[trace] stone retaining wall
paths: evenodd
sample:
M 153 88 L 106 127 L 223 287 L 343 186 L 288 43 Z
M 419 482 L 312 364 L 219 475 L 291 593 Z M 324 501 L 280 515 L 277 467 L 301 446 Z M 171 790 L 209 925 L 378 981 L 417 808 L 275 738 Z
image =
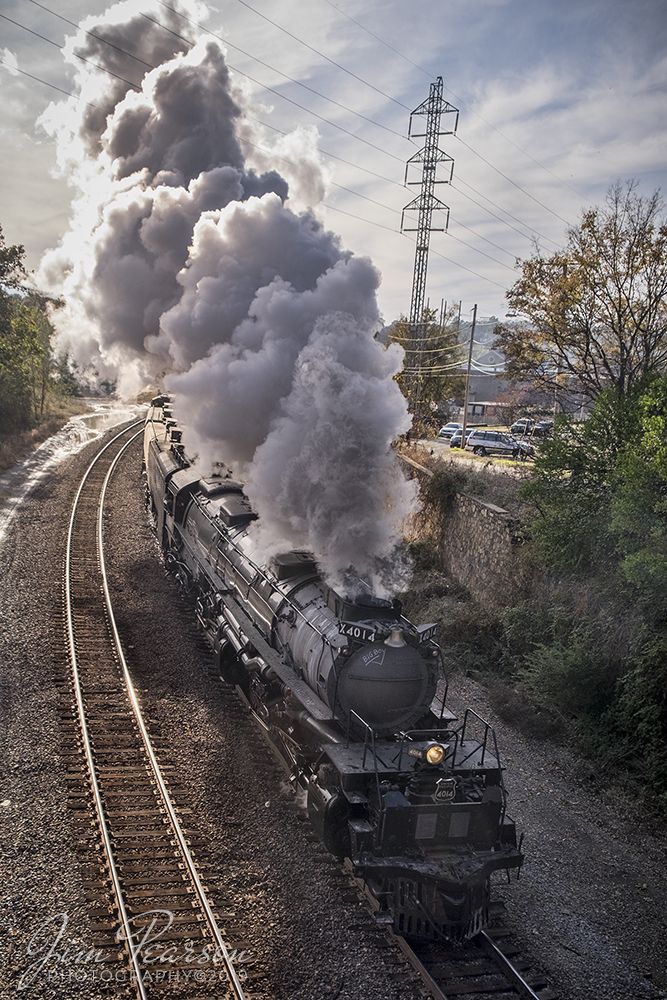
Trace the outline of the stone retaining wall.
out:
M 475 600 L 488 604 L 502 604 L 522 597 L 527 593 L 530 571 L 520 556 L 523 539 L 518 519 L 499 507 L 459 493 L 455 498 L 445 526 L 442 550 L 443 568 L 455 581 L 468 589 Z

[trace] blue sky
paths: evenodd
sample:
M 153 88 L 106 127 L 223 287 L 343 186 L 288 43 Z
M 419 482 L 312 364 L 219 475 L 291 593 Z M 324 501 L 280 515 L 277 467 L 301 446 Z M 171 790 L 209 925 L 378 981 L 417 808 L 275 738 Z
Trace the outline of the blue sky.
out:
M 563 244 L 566 225 L 576 224 L 582 208 L 599 203 L 613 181 L 635 178 L 642 194 L 667 186 L 667 10 L 663 0 L 476 0 L 416 0 L 410 5 L 389 0 L 226 0 L 213 0 L 198 20 L 227 41 L 229 63 L 259 109 L 257 116 L 277 134 L 305 126 L 316 127 L 330 183 L 323 202 L 312 207 L 353 253 L 370 257 L 383 276 L 378 299 L 386 322 L 409 310 L 415 242 L 399 232 L 401 210 L 415 194 L 402 186 L 406 161 L 419 147 L 406 139 L 410 111 L 427 98 L 430 83 L 441 74 L 446 99 L 461 111 L 457 136 L 442 136 L 440 147 L 455 159 L 453 185 L 440 187 L 437 194 L 452 208 L 448 234 L 432 234 L 427 293 L 432 305 L 461 301 L 464 318 L 478 302 L 480 315 L 505 315 L 504 291 L 514 282 L 514 260 L 530 255 L 533 238 L 548 252 Z M 3 0 L 0 126 L 0 220 L 8 243 L 25 243 L 29 267 L 37 267 L 42 251 L 57 244 L 67 228 L 72 193 L 64 178 L 55 176 L 55 143 L 36 123 L 49 104 L 63 98 L 50 85 L 71 92 L 75 73 L 58 48 L 74 30 L 62 18 L 78 23 L 84 16 L 100 14 L 110 5 L 96 0 L 49 0 L 41 6 L 31 0 Z

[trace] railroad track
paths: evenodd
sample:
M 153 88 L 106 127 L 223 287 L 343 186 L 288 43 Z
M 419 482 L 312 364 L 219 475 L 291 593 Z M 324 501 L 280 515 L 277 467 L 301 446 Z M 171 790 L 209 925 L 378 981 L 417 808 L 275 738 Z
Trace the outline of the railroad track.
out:
M 101 993 L 129 987 L 141 998 L 211 997 L 240 1000 L 267 996 L 250 988 L 254 975 L 241 918 L 233 901 L 215 892 L 215 872 L 205 864 L 205 841 L 192 826 L 186 788 L 179 784 L 177 772 L 152 745 L 115 624 L 104 564 L 103 508 L 107 486 L 118 461 L 141 432 L 135 423 L 114 437 L 91 463 L 80 485 L 71 515 L 65 568 L 64 609 L 68 663 L 56 664 L 63 752 L 67 770 L 68 797 L 87 899 L 93 939 L 87 952 L 77 955 L 74 979 L 97 981 Z
M 531 970 L 529 963 L 524 960 L 510 930 L 499 925 L 489 927 L 464 944 L 456 945 L 448 942 L 413 945 L 400 936 L 390 934 L 419 976 L 434 1000 L 488 1000 L 492 997 L 496 1000 L 557 1000 L 557 995 L 550 987 L 545 977 Z
M 468 941 L 458 944 L 446 941 L 419 942 L 407 939 L 382 922 L 377 923 L 377 930 L 402 958 L 423 983 L 423 996 L 436 1000 L 518 1000 L 558 1000 L 558 994 L 551 987 L 543 974 L 532 969 L 529 962 L 524 958 L 513 933 L 504 923 L 504 905 L 491 902 L 491 925 Z M 351 885 L 355 886 L 359 898 L 372 913 L 379 914 L 378 903 L 370 894 L 363 881 L 354 876 L 350 862 L 346 861 L 342 869 Z

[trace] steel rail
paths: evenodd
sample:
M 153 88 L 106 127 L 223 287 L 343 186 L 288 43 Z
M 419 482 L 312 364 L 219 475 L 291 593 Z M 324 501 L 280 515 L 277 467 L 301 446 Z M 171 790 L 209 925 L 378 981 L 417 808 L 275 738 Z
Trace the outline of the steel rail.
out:
M 199 877 L 179 820 L 170 798 L 169 793 L 147 732 L 134 686 L 128 669 L 116 623 L 109 590 L 104 557 L 104 538 L 102 513 L 108 485 L 117 464 L 124 452 L 142 432 L 138 432 L 116 455 L 106 475 L 100 496 L 98 515 L 97 536 L 104 595 L 110 624 L 113 634 L 126 686 L 127 692 L 162 799 L 176 837 L 180 851 L 192 882 L 196 889 L 210 929 L 216 943 L 218 952 L 223 961 L 230 984 L 237 1000 L 245 1000 L 245 995 L 214 915 Z
M 493 941 L 486 931 L 481 930 L 472 941 L 478 941 L 514 989 L 526 1000 L 541 1000 L 539 993 L 535 992 L 525 979 Z M 450 997 L 433 977 L 405 938 L 390 928 L 389 936 L 404 954 L 431 993 L 434 1000 L 450 1000 Z M 480 988 L 479 993 L 486 992 Z
M 149 1000 L 141 975 L 141 970 L 136 953 L 129 947 L 130 933 L 130 923 L 125 905 L 119 876 L 114 859 L 110 836 L 105 818 L 101 794 L 96 774 L 90 737 L 84 709 L 74 636 L 71 585 L 70 587 L 72 544 L 76 514 L 82 492 L 90 474 L 102 455 L 120 438 L 139 421 L 118 434 L 101 449 L 89 466 L 80 484 L 73 504 L 68 533 L 65 570 L 65 596 L 67 623 L 67 630 L 75 693 L 85 753 L 106 856 L 126 938 L 132 967 L 141 1000 Z M 141 432 L 138 432 L 128 444 L 132 442 Z
M 481 931 L 479 935 L 482 944 L 487 953 L 491 957 L 498 963 L 506 977 L 510 980 L 520 993 L 524 997 L 528 1000 L 540 1000 L 539 994 L 535 992 L 485 931 Z

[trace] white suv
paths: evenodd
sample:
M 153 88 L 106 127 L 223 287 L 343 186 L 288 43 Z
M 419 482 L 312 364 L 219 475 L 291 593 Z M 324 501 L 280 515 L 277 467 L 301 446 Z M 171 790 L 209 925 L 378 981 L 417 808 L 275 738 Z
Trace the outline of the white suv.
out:
M 497 454 L 516 459 L 524 459 L 530 455 L 534 454 L 534 448 L 530 445 L 519 441 L 510 434 L 498 431 L 475 429 L 467 438 L 465 448 L 477 455 L 484 456 L 488 454 Z

